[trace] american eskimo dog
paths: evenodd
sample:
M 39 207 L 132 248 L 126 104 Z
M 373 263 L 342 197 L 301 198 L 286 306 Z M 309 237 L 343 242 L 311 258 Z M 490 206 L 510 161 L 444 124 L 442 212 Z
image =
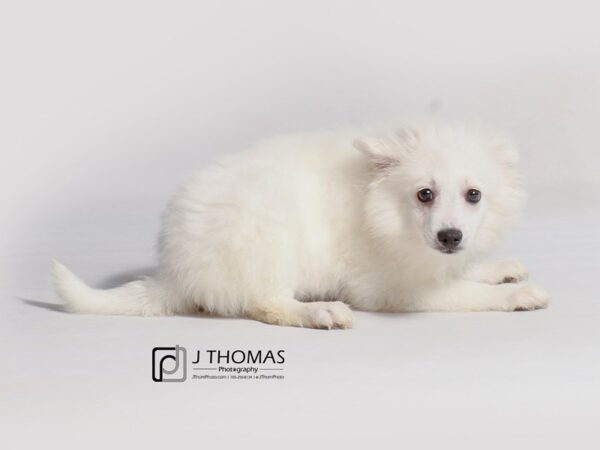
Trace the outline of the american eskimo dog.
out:
M 223 316 L 246 317 L 273 324 L 327 329 L 352 327 L 352 310 L 399 312 L 430 311 L 509 311 L 545 308 L 549 302 L 547 294 L 532 285 L 521 283 L 527 279 L 527 270 L 518 262 L 480 263 L 482 256 L 491 250 L 505 230 L 513 223 L 524 198 L 516 167 L 518 156 L 514 147 L 503 136 L 480 127 L 433 123 L 375 132 L 341 131 L 287 136 L 261 142 L 249 150 L 224 157 L 198 174 L 173 197 L 164 215 L 159 248 L 159 269 L 156 276 L 107 290 L 90 289 L 60 263 L 54 263 L 55 288 L 70 310 L 78 313 L 148 315 L 187 314 L 201 310 Z

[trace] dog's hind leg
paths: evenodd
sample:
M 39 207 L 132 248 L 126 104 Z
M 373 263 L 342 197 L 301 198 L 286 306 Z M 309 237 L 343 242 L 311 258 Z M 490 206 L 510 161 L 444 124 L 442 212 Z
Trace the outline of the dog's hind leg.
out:
M 324 302 L 326 301 L 304 303 L 291 298 L 289 299 L 280 299 L 270 302 L 259 303 L 249 308 L 246 315 L 250 318 L 263 322 L 276 325 L 326 329 L 342 328 L 351 328 L 353 322 L 352 313 L 349 307 L 343 303 L 338 301 Z

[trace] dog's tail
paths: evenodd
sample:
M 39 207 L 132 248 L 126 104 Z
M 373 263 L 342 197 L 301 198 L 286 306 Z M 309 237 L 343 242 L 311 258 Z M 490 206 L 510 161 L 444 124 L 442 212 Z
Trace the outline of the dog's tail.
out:
M 72 312 L 87 314 L 126 315 L 161 315 L 165 313 L 157 296 L 159 291 L 154 280 L 150 278 L 142 280 L 130 282 L 119 287 L 105 290 L 91 288 L 82 281 L 61 263 L 53 261 L 53 276 L 55 290 L 65 303 L 68 310 Z

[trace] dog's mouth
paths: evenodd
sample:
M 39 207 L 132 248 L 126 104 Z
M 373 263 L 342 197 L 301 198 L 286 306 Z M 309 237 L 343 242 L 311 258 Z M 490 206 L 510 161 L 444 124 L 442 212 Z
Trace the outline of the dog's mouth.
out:
M 443 245 L 438 241 L 433 239 L 428 239 L 428 236 L 425 236 L 425 242 L 428 247 L 436 251 L 445 255 L 452 255 L 460 252 L 464 250 L 465 248 L 464 242 L 461 242 L 457 245 L 453 247 L 451 246 L 447 247 Z
M 447 255 L 454 254 L 459 252 L 464 249 L 461 247 L 452 248 L 448 248 L 440 246 L 436 246 L 435 249 L 444 254 L 449 254 Z

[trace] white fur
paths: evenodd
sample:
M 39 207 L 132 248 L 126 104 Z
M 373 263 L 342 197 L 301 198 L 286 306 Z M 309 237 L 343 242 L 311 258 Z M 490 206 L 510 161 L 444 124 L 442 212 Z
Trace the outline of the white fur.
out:
M 545 307 L 549 297 L 537 288 L 503 281 L 523 281 L 528 273 L 518 264 L 475 265 L 482 255 L 492 249 L 505 229 L 513 223 L 523 198 L 515 167 L 518 158 L 514 147 L 501 136 L 481 128 L 443 124 L 426 124 L 378 133 L 347 131 L 287 136 L 261 142 L 250 150 L 225 157 L 199 173 L 173 197 L 164 215 L 160 244 L 160 262 L 158 276 L 106 291 L 92 290 L 57 262 L 54 271 L 57 291 L 72 311 L 85 313 L 158 315 L 187 313 L 202 310 L 224 316 L 242 316 L 277 324 L 323 328 L 351 327 L 352 319 L 350 308 L 373 311 L 467 311 L 531 309 Z M 463 234 L 462 251 L 449 255 L 438 251 L 437 232 L 444 227 L 459 228 Z M 437 193 L 433 204 L 419 203 L 416 192 L 426 186 Z M 465 191 L 473 187 L 483 192 L 481 202 L 472 205 L 464 200 Z

